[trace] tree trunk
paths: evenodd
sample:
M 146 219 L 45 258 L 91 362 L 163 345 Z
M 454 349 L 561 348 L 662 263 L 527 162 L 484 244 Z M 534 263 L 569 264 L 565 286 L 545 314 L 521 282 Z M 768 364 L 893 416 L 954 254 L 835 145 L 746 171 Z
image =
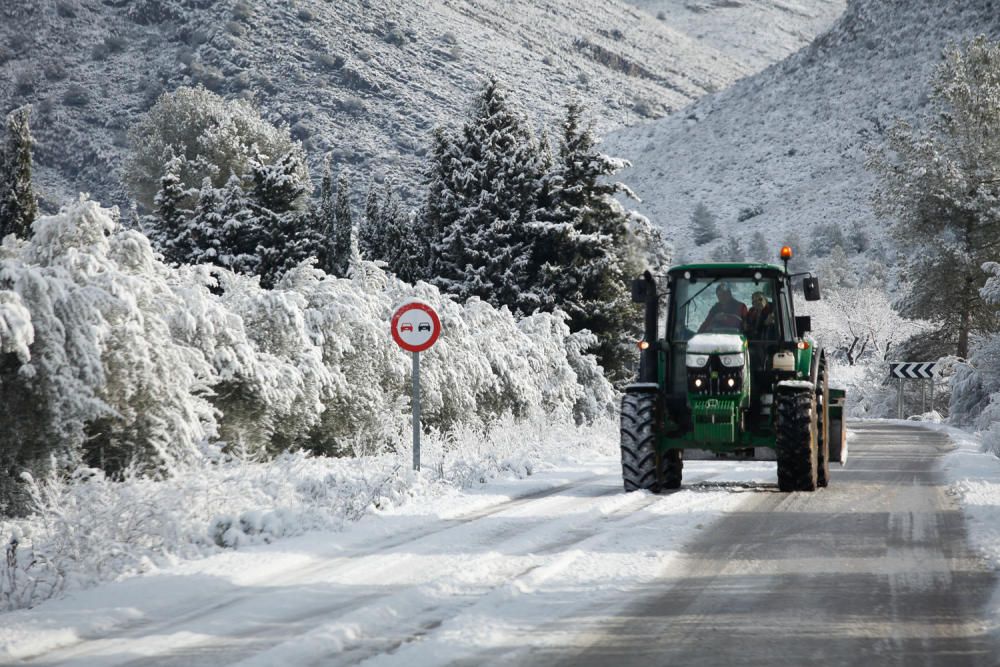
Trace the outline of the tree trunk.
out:
M 974 279 L 970 276 L 965 278 L 965 285 L 960 300 L 961 307 L 959 331 L 957 347 L 957 356 L 962 359 L 967 359 L 969 350 L 969 336 L 971 327 L 972 313 L 972 301 L 975 297 L 974 294 L 975 290 Z

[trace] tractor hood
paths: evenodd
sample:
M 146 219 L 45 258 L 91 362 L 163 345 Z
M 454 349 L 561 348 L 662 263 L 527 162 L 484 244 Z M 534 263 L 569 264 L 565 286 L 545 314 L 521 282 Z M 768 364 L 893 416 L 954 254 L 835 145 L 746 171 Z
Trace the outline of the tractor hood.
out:
M 686 351 L 690 354 L 722 354 L 741 353 L 744 348 L 744 340 L 742 336 L 734 334 L 718 334 L 702 333 L 694 336 L 688 341 Z

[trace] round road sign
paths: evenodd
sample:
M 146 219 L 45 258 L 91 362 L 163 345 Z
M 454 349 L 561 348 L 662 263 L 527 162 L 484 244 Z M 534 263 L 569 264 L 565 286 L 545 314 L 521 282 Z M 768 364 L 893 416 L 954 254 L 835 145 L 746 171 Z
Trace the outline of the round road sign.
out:
M 391 330 L 393 338 L 400 347 L 409 352 L 421 352 L 428 349 L 435 343 L 441 332 L 441 324 L 438 315 L 429 304 L 419 301 L 412 301 L 404 304 L 397 309 L 393 315 L 391 322 Z

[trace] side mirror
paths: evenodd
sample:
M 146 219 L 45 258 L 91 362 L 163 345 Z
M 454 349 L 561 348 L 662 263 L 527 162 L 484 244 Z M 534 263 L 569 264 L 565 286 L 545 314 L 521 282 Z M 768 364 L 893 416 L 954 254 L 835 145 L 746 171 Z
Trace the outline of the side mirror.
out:
M 818 278 L 812 277 L 806 277 L 803 282 L 803 288 L 805 299 L 808 301 L 815 301 L 821 299 Z
M 633 303 L 645 303 L 648 295 L 648 283 L 645 278 L 633 279 L 631 285 L 631 299 Z
M 797 335 L 801 336 L 810 331 L 811 331 L 811 316 L 795 316 L 795 327 Z

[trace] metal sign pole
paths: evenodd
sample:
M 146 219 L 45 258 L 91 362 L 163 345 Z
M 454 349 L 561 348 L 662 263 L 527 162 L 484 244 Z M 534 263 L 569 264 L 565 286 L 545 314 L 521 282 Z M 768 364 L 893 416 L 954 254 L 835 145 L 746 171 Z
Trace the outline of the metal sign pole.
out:
M 897 415 L 897 419 L 903 419 L 903 381 L 901 378 L 898 383 L 898 396 Z
M 420 390 L 419 367 L 419 352 L 412 352 L 413 363 L 412 368 L 412 420 L 413 442 L 413 468 L 416 472 L 420 470 Z

